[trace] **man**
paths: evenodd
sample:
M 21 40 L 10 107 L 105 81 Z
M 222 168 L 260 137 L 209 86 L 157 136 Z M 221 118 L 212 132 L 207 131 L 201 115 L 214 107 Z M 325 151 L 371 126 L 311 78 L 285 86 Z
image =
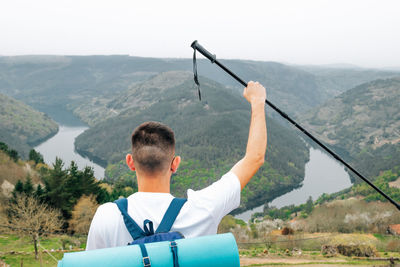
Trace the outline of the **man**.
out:
M 267 142 L 267 136 L 265 116 L 265 109 L 266 89 L 257 82 L 249 82 L 247 87 L 243 90 L 243 95 L 251 105 L 251 117 L 248 141 L 245 156 L 226 174 L 222 178 L 206 188 L 199 191 L 187 190 L 187 201 L 182 208 L 171 229 L 181 233 L 187 238 L 205 235 L 216 234 L 218 226 L 222 218 L 231 211 L 240 205 L 240 192 L 262 165 L 264 161 Z M 143 226 L 143 221 L 147 219 L 152 221 L 156 230 L 173 197 L 170 193 L 170 176 L 177 171 L 181 160 L 180 156 L 175 156 L 175 141 L 173 132 L 170 128 L 160 123 L 152 122 L 147 122 L 136 128 L 132 135 L 132 153 L 126 156 L 126 163 L 132 171 L 136 171 L 138 186 L 138 192 L 128 197 L 128 213 L 139 226 Z M 112 203 L 105 203 L 98 208 L 92 221 L 88 236 L 87 250 L 127 245 L 133 240 L 126 227 L 122 216 L 116 204 Z

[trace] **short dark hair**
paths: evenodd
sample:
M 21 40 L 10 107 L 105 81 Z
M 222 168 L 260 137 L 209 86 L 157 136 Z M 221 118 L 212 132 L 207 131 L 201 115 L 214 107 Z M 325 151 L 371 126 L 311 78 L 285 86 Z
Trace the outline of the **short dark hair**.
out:
M 132 156 L 135 163 L 135 167 L 142 171 L 152 174 L 161 172 L 169 168 L 174 156 L 175 150 L 175 142 L 174 133 L 171 128 L 161 123 L 149 121 L 141 124 L 134 130 L 131 138 L 132 144 Z

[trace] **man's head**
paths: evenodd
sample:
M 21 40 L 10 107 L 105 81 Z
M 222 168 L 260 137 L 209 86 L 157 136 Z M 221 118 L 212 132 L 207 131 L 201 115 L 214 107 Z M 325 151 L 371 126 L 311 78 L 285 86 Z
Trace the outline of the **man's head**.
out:
M 132 157 L 133 162 L 129 163 L 129 154 L 127 157 L 127 163 L 132 170 L 136 170 L 149 175 L 154 175 L 166 172 L 171 169 L 171 164 L 174 158 L 175 148 L 175 140 L 173 131 L 167 126 L 158 122 L 145 122 L 138 126 L 134 131 L 131 138 L 132 144 Z

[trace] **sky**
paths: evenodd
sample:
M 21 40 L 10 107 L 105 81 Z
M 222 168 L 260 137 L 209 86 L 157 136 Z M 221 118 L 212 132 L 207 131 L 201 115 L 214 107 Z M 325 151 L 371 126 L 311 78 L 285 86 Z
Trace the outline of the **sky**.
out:
M 373 68 L 392 67 L 400 67 L 400 1 L 396 0 L 243 0 L 203 0 L 199 1 L 183 0 L 46 0 L 0 0 L 0 56 L 21 55 L 102 55 L 121 54 L 146 57 L 181 58 L 191 58 L 193 50 L 189 47 L 192 41 L 196 40 L 219 58 L 275 61 L 292 64 L 312 64 L 316 65 L 344 63 Z

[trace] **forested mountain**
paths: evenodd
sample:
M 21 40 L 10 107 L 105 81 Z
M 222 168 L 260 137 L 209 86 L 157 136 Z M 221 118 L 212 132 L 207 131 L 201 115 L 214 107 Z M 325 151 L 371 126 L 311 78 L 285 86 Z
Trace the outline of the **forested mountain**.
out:
M 0 142 L 5 142 L 19 152 L 20 155 L 26 158 L 31 147 L 53 135 L 58 131 L 58 127 L 56 123 L 45 114 L 35 110 L 21 102 L 6 96 L 0 93 Z
M 109 163 L 118 163 L 109 169 L 113 179 L 125 175 L 128 171 L 120 162 L 130 150 L 130 136 L 134 128 L 142 122 L 151 120 L 163 122 L 172 127 L 176 133 L 177 145 L 176 154 L 181 155 L 183 159 L 182 167 L 174 179 L 173 192 L 179 195 L 183 195 L 188 187 L 198 189 L 216 180 L 244 155 L 247 140 L 250 114 L 250 107 L 243 97 L 220 84 L 202 77 L 203 102 L 198 101 L 197 93 L 192 84 L 192 74 L 187 72 L 167 72 L 159 75 L 141 84 L 135 86 L 111 99 L 105 99 L 93 104 L 98 106 L 97 111 L 90 113 L 93 118 L 98 117 L 109 118 L 96 124 L 77 138 L 75 144 L 78 151 L 91 157 L 96 158 L 105 165 Z M 250 208 L 263 203 L 280 193 L 285 192 L 303 180 L 304 176 L 304 165 L 308 158 L 308 151 L 303 141 L 287 129 L 281 126 L 272 119 L 268 117 L 268 143 L 267 162 L 257 177 L 249 184 L 242 200 L 243 208 Z M 81 113 L 89 112 L 93 106 L 88 106 Z
M 334 148 L 340 154 L 353 161 L 354 165 L 367 174 L 371 176 L 377 176 L 380 171 L 393 168 L 400 160 L 400 78 L 393 78 L 391 79 L 377 80 L 360 85 L 344 93 L 304 116 L 303 124 L 315 133 L 325 142 Z
M 325 100 L 327 100 L 361 84 L 375 80 L 379 79 L 390 78 L 394 77 L 399 75 L 399 72 L 386 70 L 365 69 L 350 65 L 334 66 L 297 66 L 297 67 L 315 75 L 317 84 L 322 90 L 324 95 Z
M 134 85 L 162 72 L 171 71 L 192 71 L 192 59 L 170 59 L 148 58 L 125 56 L 19 56 L 15 57 L 0 57 L 0 92 L 18 99 L 35 107 L 43 110 L 48 104 L 59 107 L 66 106 L 71 110 L 86 104 L 95 97 L 105 95 L 110 97 Z M 268 88 L 268 96 L 271 101 L 290 114 L 298 114 L 318 105 L 337 93 L 352 88 L 347 86 L 349 77 L 335 73 L 323 73 L 273 62 L 268 62 L 237 60 L 220 60 L 245 80 L 258 80 Z M 198 74 L 216 81 L 235 90 L 241 90 L 242 86 L 216 66 L 203 59 L 198 59 Z M 359 83 L 371 80 L 369 74 L 360 70 L 360 78 L 354 82 Z M 376 78 L 394 76 L 393 72 L 376 72 Z

